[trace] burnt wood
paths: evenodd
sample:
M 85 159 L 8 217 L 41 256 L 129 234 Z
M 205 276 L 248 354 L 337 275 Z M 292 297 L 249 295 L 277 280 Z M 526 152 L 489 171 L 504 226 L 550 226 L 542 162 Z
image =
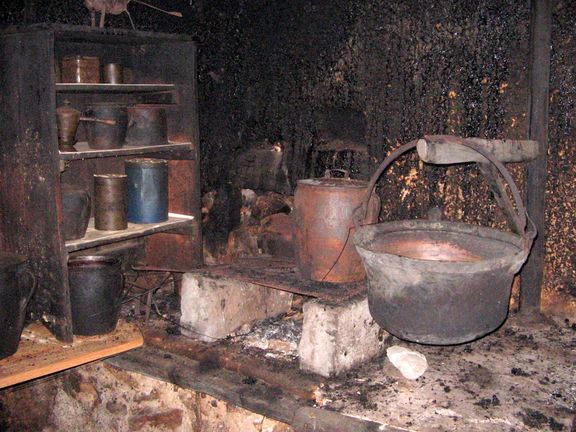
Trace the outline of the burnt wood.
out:
M 552 13 L 553 0 L 532 0 L 531 23 L 530 90 L 529 121 L 529 138 L 539 142 L 539 157 L 528 164 L 526 172 L 526 210 L 534 222 L 538 231 L 531 253 L 521 275 L 520 307 L 539 308 L 541 301 L 541 289 L 543 281 L 546 232 L 545 199 L 545 193 L 547 170 L 549 96 Z
M 54 38 L 52 32 L 42 31 L 26 34 L 11 34 L 1 36 L 0 75 L 3 95 L 0 104 L 2 118 L 0 132 L 2 147 L 0 158 L 0 200 L 1 204 L 0 227 L 3 249 L 27 256 L 38 281 L 38 287 L 30 307 L 36 317 L 41 317 L 58 339 L 68 342 L 72 342 L 72 331 L 66 263 L 66 254 L 60 226 L 62 215 L 60 192 L 57 139 L 54 108 L 55 104 L 53 48 Z
M 533 160 L 537 158 L 539 154 L 539 145 L 537 141 L 529 140 L 493 140 L 478 138 L 463 138 L 447 135 L 432 135 L 418 141 L 417 148 L 418 154 L 421 160 L 427 163 L 438 164 L 442 165 L 447 164 L 454 164 L 472 162 L 478 162 L 483 163 L 487 160 L 475 151 L 469 148 L 458 145 L 459 141 L 464 140 L 473 144 L 491 153 L 501 162 L 524 162 Z
M 246 353 L 240 348 L 226 342 L 214 343 L 201 342 L 181 335 L 167 335 L 165 330 L 145 329 L 143 333 L 146 345 L 154 347 L 204 363 L 216 364 L 220 367 L 258 379 L 274 387 L 280 388 L 301 399 L 314 401 L 320 388 L 325 381 L 323 377 L 316 375 L 306 375 L 299 370 L 297 364 L 283 364 L 281 368 L 275 363 L 264 361 L 253 355 Z
M 220 368 L 217 364 L 209 367 L 191 359 L 151 347 L 143 347 L 106 360 L 108 364 L 129 371 L 143 374 L 178 386 L 207 394 L 231 404 L 291 425 L 299 432 L 322 432 L 326 431 L 353 432 L 394 432 L 399 429 L 386 427 L 378 423 L 346 416 L 338 413 L 311 407 L 304 401 L 282 390 L 265 384 L 259 381 L 247 380 L 245 376 Z

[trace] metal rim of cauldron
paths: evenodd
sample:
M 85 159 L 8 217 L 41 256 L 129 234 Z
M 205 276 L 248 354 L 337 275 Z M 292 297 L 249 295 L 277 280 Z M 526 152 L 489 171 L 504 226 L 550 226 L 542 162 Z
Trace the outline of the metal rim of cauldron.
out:
M 403 220 L 370 225 L 365 225 L 356 229 L 353 235 L 353 241 L 357 248 L 362 249 L 363 253 L 383 255 L 387 255 L 387 259 L 398 264 L 409 262 L 423 271 L 434 273 L 471 273 L 499 268 L 510 267 L 524 262 L 528 252 L 524 247 L 525 240 L 522 236 L 512 233 L 500 231 L 492 228 L 459 222 L 447 221 Z M 412 233 L 418 231 L 430 231 L 462 234 L 480 237 L 484 239 L 502 242 L 517 248 L 517 252 L 493 258 L 482 258 L 476 261 L 462 261 L 428 260 L 408 257 L 385 252 L 374 252 L 369 245 L 375 235 L 380 236 L 408 230 Z

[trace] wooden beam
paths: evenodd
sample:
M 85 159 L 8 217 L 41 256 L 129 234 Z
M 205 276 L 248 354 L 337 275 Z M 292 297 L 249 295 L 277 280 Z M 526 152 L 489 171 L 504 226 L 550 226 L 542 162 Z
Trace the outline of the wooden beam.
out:
M 322 377 L 314 375 L 313 378 L 302 374 L 299 369 L 286 367 L 280 370 L 276 367 L 270 366 L 263 361 L 251 355 L 243 353 L 241 349 L 231 345 L 221 346 L 217 344 L 200 342 L 181 336 L 168 336 L 164 330 L 144 329 L 145 345 L 154 347 L 198 361 L 202 364 L 212 364 L 262 381 L 274 387 L 279 388 L 301 399 L 315 402 L 320 392 L 320 387 L 325 381 Z
M 188 389 L 207 394 L 231 404 L 285 423 L 293 426 L 297 432 L 320 432 L 336 430 L 342 432 L 391 432 L 399 430 L 370 421 L 351 417 L 335 412 L 310 407 L 307 402 L 277 388 L 271 387 L 257 380 L 248 379 L 244 376 L 218 367 L 208 368 L 200 362 L 159 349 L 150 347 L 143 347 L 109 359 L 105 362 L 119 368 L 149 376 Z
M 491 140 L 479 138 L 463 138 L 455 136 L 445 135 L 432 135 L 419 140 L 417 144 L 417 148 L 418 154 L 421 160 L 427 163 L 443 165 L 473 162 L 477 162 L 482 163 L 487 162 L 484 157 L 472 149 L 458 144 L 460 142 L 465 141 L 470 142 L 493 154 L 496 158 L 502 162 L 522 162 L 537 159 L 539 150 L 538 142 L 531 140 Z
M 529 120 L 529 138 L 539 142 L 539 157 L 528 164 L 526 182 L 526 203 L 527 211 L 537 227 L 538 234 L 527 262 L 521 274 L 520 307 L 539 308 L 541 299 L 541 289 L 543 280 L 545 245 L 545 192 L 547 172 L 548 130 L 548 116 L 551 44 L 552 8 L 553 0 L 532 0 L 531 21 L 530 91 Z

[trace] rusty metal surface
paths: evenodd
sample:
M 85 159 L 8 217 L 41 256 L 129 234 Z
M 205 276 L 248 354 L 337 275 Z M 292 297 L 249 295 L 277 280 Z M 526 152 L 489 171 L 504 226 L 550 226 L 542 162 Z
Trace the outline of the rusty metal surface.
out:
M 365 266 L 368 280 L 368 298 L 371 315 L 383 328 L 398 337 L 419 343 L 445 345 L 469 342 L 495 330 L 507 317 L 513 277 L 523 265 L 530 251 L 536 231 L 524 208 L 518 189 L 509 173 L 496 156 L 463 138 L 450 136 L 443 145 L 452 143 L 469 148 L 486 158 L 508 183 L 517 209 L 516 213 L 510 201 L 502 201 L 521 229 L 522 235 L 503 232 L 494 229 L 456 222 L 433 220 L 429 221 L 419 220 L 390 222 L 359 227 L 354 235 L 353 240 Z M 417 147 L 415 140 L 390 153 L 372 176 L 362 206 L 355 215 L 355 222 L 363 220 L 368 201 L 377 181 L 396 158 Z
M 126 145 L 142 146 L 161 145 L 167 144 L 167 118 L 165 108 L 147 104 L 140 104 L 128 108 L 128 116 L 129 118 L 126 136 Z
M 127 218 L 127 203 L 126 199 L 127 191 L 126 174 L 99 174 L 94 176 L 94 210 L 95 228 L 98 230 L 122 230 L 126 229 L 128 225 Z
M 325 282 L 316 282 L 303 277 L 293 261 L 265 258 L 241 258 L 231 264 L 210 266 L 192 272 L 210 277 L 235 279 L 263 286 L 306 296 L 317 298 L 334 303 L 340 303 L 359 295 L 364 295 L 366 291 L 366 281 L 336 284 Z
M 299 180 L 295 195 L 295 212 L 297 264 L 303 276 L 312 280 L 337 283 L 356 282 L 364 279 L 365 275 L 361 260 L 354 248 L 350 238 L 353 225 L 352 216 L 355 209 L 360 206 L 367 191 L 367 182 L 348 178 L 320 178 L 316 179 Z M 380 203 L 374 199 L 369 218 L 372 222 L 376 222 Z
M 506 319 L 513 278 L 527 258 L 529 249 L 525 248 L 523 238 L 517 235 L 488 228 L 453 222 L 435 222 L 415 220 L 384 223 L 361 227 L 354 236 L 354 241 L 365 265 L 368 276 L 368 296 L 371 315 L 387 331 L 400 338 L 424 344 L 445 345 L 464 343 L 478 338 L 494 330 Z

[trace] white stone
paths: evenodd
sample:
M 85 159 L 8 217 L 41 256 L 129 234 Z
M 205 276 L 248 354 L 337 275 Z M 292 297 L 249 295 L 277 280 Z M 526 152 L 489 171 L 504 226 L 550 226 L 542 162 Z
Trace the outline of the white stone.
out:
M 427 359 L 423 354 L 400 346 L 392 346 L 387 349 L 387 356 L 390 361 L 402 374 L 406 379 L 415 380 L 425 373 L 428 367 Z
M 336 375 L 349 370 L 382 354 L 389 335 L 376 324 L 370 315 L 366 298 L 362 298 L 335 305 L 318 300 L 312 300 L 304 304 L 303 309 L 304 315 L 302 336 L 298 348 L 300 368 L 327 377 Z
M 244 325 L 249 324 L 255 321 L 284 314 L 290 310 L 292 301 L 292 294 L 290 293 L 245 282 L 223 278 L 213 278 L 187 272 L 183 277 L 181 295 L 181 317 L 180 322 L 183 327 L 182 334 L 206 341 L 212 341 L 226 337 Z

